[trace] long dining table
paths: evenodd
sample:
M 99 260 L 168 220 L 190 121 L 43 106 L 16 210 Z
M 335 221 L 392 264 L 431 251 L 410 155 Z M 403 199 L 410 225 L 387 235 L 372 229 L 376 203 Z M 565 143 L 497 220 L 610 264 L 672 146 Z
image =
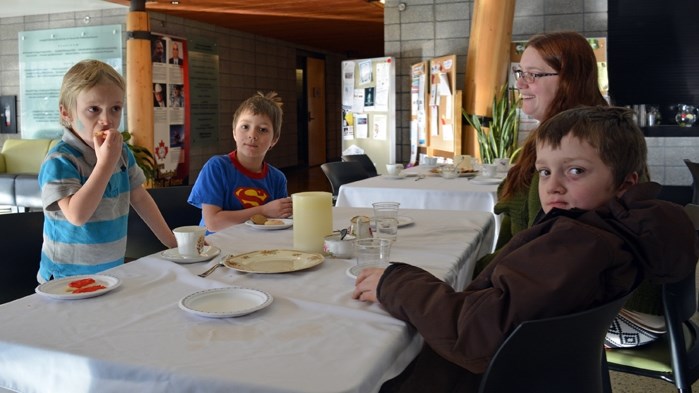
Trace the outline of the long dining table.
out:
M 361 302 L 350 298 L 355 282 L 346 272 L 356 263 L 353 259 L 325 258 L 323 262 L 307 269 L 278 274 L 250 273 L 222 266 L 204 279 L 197 275 L 227 256 L 262 250 L 293 248 L 293 227 L 280 230 L 259 230 L 243 223 L 206 237 L 208 244 L 222 252 L 211 260 L 197 263 L 179 263 L 163 258 L 163 253 L 152 254 L 102 273 L 119 279 L 121 284 L 115 289 L 100 296 L 71 300 L 61 300 L 36 294 L 0 305 L 0 387 L 21 392 L 85 393 L 90 392 L 324 392 L 377 392 L 383 382 L 400 373 L 419 352 L 422 340 L 413 328 L 389 315 L 379 304 Z M 470 280 L 475 261 L 491 249 L 494 236 L 493 214 L 477 211 L 417 210 L 401 209 L 400 215 L 410 219 L 410 224 L 399 228 L 398 238 L 392 246 L 390 259 L 420 266 L 458 289 L 465 287 Z M 225 318 L 208 318 L 178 308 L 179 300 L 196 292 L 225 287 L 253 288 L 268 293 L 274 299 L 269 306 L 244 316 Z M 334 229 L 345 228 L 354 215 L 371 215 L 371 209 L 333 207 Z

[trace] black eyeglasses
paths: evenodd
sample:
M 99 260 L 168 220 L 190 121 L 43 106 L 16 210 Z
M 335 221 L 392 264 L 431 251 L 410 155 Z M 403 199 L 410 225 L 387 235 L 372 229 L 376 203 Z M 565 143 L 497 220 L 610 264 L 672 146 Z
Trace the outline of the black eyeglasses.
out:
M 557 73 L 537 73 L 525 72 L 520 69 L 513 67 L 512 70 L 515 80 L 519 80 L 523 78 L 526 83 L 535 83 L 537 79 L 542 77 L 560 75 Z

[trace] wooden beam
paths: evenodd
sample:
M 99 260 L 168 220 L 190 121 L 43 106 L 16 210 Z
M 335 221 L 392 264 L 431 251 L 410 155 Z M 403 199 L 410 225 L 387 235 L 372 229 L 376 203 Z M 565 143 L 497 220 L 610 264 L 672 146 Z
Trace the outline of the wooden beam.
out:
M 149 18 L 145 8 L 145 0 L 133 0 L 127 18 L 126 68 L 127 90 L 127 122 L 128 130 L 132 135 L 132 144 L 143 146 L 153 153 L 154 129 L 154 117 L 153 102 L 151 48 Z
M 516 0 L 474 0 L 473 11 L 465 74 L 465 87 L 463 93 L 463 108 L 469 114 L 476 114 L 482 116 L 490 116 L 492 112 L 492 103 L 494 95 L 506 81 L 510 59 L 509 55 Z M 462 153 L 478 156 L 478 147 L 475 130 L 466 123 L 463 128 Z

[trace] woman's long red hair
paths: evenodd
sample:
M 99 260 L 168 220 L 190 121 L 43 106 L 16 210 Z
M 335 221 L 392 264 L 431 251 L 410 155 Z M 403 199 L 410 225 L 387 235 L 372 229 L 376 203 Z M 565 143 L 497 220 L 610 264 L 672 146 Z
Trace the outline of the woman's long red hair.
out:
M 556 94 L 547 112 L 543 121 L 564 110 L 583 105 L 609 105 L 600 92 L 598 85 L 597 61 L 589 42 L 583 36 L 576 32 L 556 32 L 537 35 L 529 40 L 526 47 L 534 48 L 547 64 L 553 68 L 558 74 L 559 82 Z M 536 151 L 536 130 L 533 130 L 525 141 L 515 165 L 511 168 L 501 191 L 500 199 L 505 200 L 520 192 L 529 188 L 535 171 Z

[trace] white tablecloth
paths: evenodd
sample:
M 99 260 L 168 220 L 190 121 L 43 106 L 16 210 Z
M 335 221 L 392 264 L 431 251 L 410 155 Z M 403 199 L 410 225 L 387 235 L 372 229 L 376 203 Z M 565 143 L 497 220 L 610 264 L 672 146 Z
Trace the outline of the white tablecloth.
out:
M 307 270 L 283 274 L 251 274 L 220 268 L 206 279 L 195 276 L 219 260 L 190 264 L 175 264 L 155 254 L 105 272 L 123 280 L 120 287 L 102 296 L 80 300 L 56 300 L 35 294 L 0 306 L 0 386 L 24 392 L 84 393 L 91 392 L 324 392 L 376 392 L 382 382 L 398 374 L 416 356 L 421 344 L 419 336 L 404 323 L 390 316 L 378 304 L 369 304 L 350 299 L 354 281 L 345 272 L 355 261 L 344 259 L 327 259 L 320 265 Z M 391 259 L 421 266 L 461 288 L 469 281 L 474 261 L 490 249 L 495 234 L 492 215 L 480 212 L 403 210 L 401 214 L 413 217 L 415 224 L 401 229 L 391 252 Z M 260 289 L 271 293 L 275 300 L 268 308 L 237 318 L 211 319 L 193 315 L 179 309 L 177 303 L 182 297 L 201 290 L 233 285 Z M 242 224 L 207 237 L 209 243 L 222 249 L 222 255 L 272 248 L 292 248 L 292 230 L 258 231 Z M 371 213 L 368 209 L 333 208 L 335 229 L 345 226 L 353 215 Z
M 348 207 L 371 207 L 373 202 L 386 201 L 399 201 L 401 209 L 471 210 L 488 212 L 492 213 L 497 199 L 497 185 L 484 185 L 474 184 L 464 177 L 452 179 L 445 179 L 439 176 L 427 176 L 416 181 L 417 177 L 409 177 L 394 179 L 387 176 L 377 176 L 341 185 L 335 206 Z

